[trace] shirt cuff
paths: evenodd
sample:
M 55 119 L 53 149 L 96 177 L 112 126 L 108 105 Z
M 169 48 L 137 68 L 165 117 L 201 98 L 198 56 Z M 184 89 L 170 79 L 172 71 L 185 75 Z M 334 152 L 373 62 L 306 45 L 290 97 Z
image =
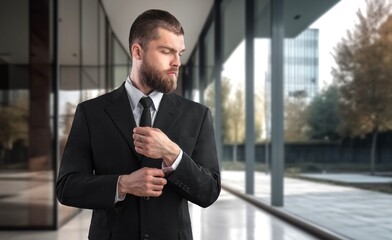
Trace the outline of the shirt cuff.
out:
M 176 169 L 180 163 L 182 159 L 183 153 L 183 152 L 180 148 L 180 152 L 173 164 L 171 166 L 167 166 L 163 160 L 162 165 L 162 169 L 165 174 L 168 174 L 176 170 Z
M 119 182 L 121 175 L 118 177 L 117 186 L 116 184 L 116 189 L 115 202 L 113 203 L 116 203 L 120 201 L 123 201 L 125 199 L 126 195 L 119 195 L 118 188 Z

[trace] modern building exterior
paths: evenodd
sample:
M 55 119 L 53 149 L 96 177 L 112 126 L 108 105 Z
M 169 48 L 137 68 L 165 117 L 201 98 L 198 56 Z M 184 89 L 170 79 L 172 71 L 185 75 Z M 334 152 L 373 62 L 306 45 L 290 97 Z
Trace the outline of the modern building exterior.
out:
M 311 99 L 316 96 L 319 91 L 318 68 L 318 29 L 307 29 L 300 33 L 299 35 L 292 39 L 286 39 L 285 42 L 284 56 L 285 60 L 285 74 L 284 79 L 285 83 L 284 96 L 290 98 L 302 98 L 306 102 L 310 102 Z
M 338 0 L 311 1 L 307 0 L 222 0 L 194 1 L 208 9 L 202 19 L 187 20 L 186 2 L 162 0 L 159 4 L 136 1 L 92 0 L 2 0 L 0 4 L 0 226 L 0 230 L 57 229 L 77 214 L 80 210 L 60 205 L 55 196 L 55 187 L 58 167 L 71 125 L 75 108 L 79 102 L 98 96 L 120 86 L 127 76 L 131 65 L 126 38 L 119 27 L 122 17 L 128 26 L 137 13 L 153 7 L 166 9 L 186 20 L 202 26 L 201 31 L 193 32 L 191 24 L 185 29 L 185 34 L 190 33 L 195 44 L 187 46 L 187 56 L 183 63 L 177 93 L 185 97 L 205 104 L 207 85 L 213 85 L 214 102 L 210 107 L 213 112 L 218 155 L 222 156 L 222 122 L 226 120 L 222 115 L 221 80 L 222 66 L 241 42 L 245 42 L 244 60 L 237 62 L 243 66 L 245 100 L 245 130 L 246 138 L 243 150 L 245 158 L 243 169 L 244 183 L 243 194 L 251 196 L 261 187 L 253 174 L 258 171 L 256 162 L 265 162 L 270 159 L 270 173 L 271 183 L 268 204 L 271 208 L 285 206 L 285 191 L 284 174 L 306 169 L 326 170 L 314 164 L 305 168 L 301 165 L 289 169 L 285 169 L 284 116 L 285 98 L 305 98 L 307 103 L 319 92 L 319 43 L 321 35 L 318 29 L 307 29 L 316 20 L 339 4 Z M 342 151 L 341 143 L 324 141 L 315 149 L 306 144 L 301 145 L 302 153 L 324 163 L 334 169 L 340 169 L 340 155 L 354 163 L 356 156 L 369 153 L 363 145 L 348 144 L 349 151 Z M 266 91 L 270 112 L 263 115 L 268 126 L 271 139 L 266 159 L 256 159 L 255 148 L 255 119 L 259 118 L 253 110 L 258 103 L 254 100 L 254 91 Z M 391 166 L 390 160 L 383 158 L 377 162 L 382 170 Z M 267 41 L 267 49 L 261 50 L 256 46 L 259 39 Z M 335 156 L 333 161 L 322 157 L 333 149 Z M 257 89 L 255 83 L 267 81 L 265 89 Z M 259 55 L 268 55 L 266 63 L 257 60 Z M 268 69 L 262 76 L 256 75 L 257 69 Z M 323 195 L 317 192 L 312 194 Z
M 319 93 L 319 64 L 318 29 L 305 29 L 294 37 L 284 39 L 284 87 L 283 96 L 285 103 L 285 107 L 289 104 L 305 105 L 310 103 L 313 98 Z M 271 124 L 271 98 L 272 96 L 271 73 L 268 69 L 265 73 L 264 94 L 265 115 L 263 136 L 268 140 L 270 138 Z M 289 114 L 286 114 L 286 123 L 291 120 Z M 286 128 L 290 127 L 287 123 Z
M 0 170 L 1 177 L 0 229 L 56 229 L 79 210 L 59 205 L 54 192 L 58 166 L 77 103 L 102 94 L 119 85 L 125 78 L 130 65 L 130 59 L 126 49 L 120 45 L 113 31 L 101 2 L 96 0 L 81 1 L 77 0 L 65 1 L 40 0 L 36 1 L 19 0 L 15 1 L 1 1 L 0 6 L 0 27 L 2 34 L 0 42 Z

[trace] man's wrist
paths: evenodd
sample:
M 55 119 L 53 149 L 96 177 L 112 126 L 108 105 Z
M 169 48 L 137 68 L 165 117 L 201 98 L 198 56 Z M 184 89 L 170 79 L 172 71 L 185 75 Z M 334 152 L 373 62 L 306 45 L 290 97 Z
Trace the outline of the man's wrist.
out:
M 173 143 L 173 145 L 172 150 L 169 151 L 167 155 L 163 157 L 163 160 L 168 167 L 172 165 L 175 162 L 179 155 L 181 151 L 181 150 L 177 144 Z
M 126 193 L 122 191 L 123 187 L 122 189 L 122 176 L 121 174 L 118 178 L 117 186 L 116 197 L 116 201 L 121 201 L 125 199 Z
M 180 152 L 179 154 L 175 160 L 172 165 L 168 166 L 166 164 L 163 160 L 162 164 L 162 169 L 166 175 L 167 175 L 176 170 L 182 159 L 183 153 L 183 152 L 180 148 Z

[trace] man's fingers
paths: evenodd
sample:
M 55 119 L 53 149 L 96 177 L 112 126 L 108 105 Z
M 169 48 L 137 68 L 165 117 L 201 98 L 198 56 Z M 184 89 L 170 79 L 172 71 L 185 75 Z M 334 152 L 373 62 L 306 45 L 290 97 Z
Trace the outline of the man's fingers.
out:
M 156 185 L 160 185 L 162 186 L 167 184 L 167 180 L 164 178 L 158 177 L 160 178 L 156 177 L 154 178 L 153 179 L 153 184 Z
M 161 195 L 164 187 L 167 183 L 167 181 L 164 177 L 165 175 L 162 169 L 153 168 L 149 168 L 145 167 L 134 172 L 128 175 L 122 175 L 119 179 L 119 188 L 122 193 L 126 193 L 131 194 L 142 197 L 157 197 Z
M 133 133 L 136 134 L 143 135 L 147 135 L 148 133 L 152 128 L 150 127 L 137 127 L 133 129 Z

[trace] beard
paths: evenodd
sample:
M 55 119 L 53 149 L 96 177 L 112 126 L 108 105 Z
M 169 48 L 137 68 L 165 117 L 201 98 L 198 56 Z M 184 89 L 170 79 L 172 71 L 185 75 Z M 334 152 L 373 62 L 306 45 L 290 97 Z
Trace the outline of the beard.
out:
M 141 81 L 149 87 L 156 91 L 164 93 L 168 93 L 173 91 L 176 89 L 177 85 L 177 77 L 175 76 L 167 76 L 164 71 L 160 71 L 157 69 L 152 65 L 148 64 L 148 62 L 144 60 L 140 66 L 139 71 L 141 79 Z M 178 69 L 175 69 L 171 70 L 168 71 L 174 71 L 178 72 Z

